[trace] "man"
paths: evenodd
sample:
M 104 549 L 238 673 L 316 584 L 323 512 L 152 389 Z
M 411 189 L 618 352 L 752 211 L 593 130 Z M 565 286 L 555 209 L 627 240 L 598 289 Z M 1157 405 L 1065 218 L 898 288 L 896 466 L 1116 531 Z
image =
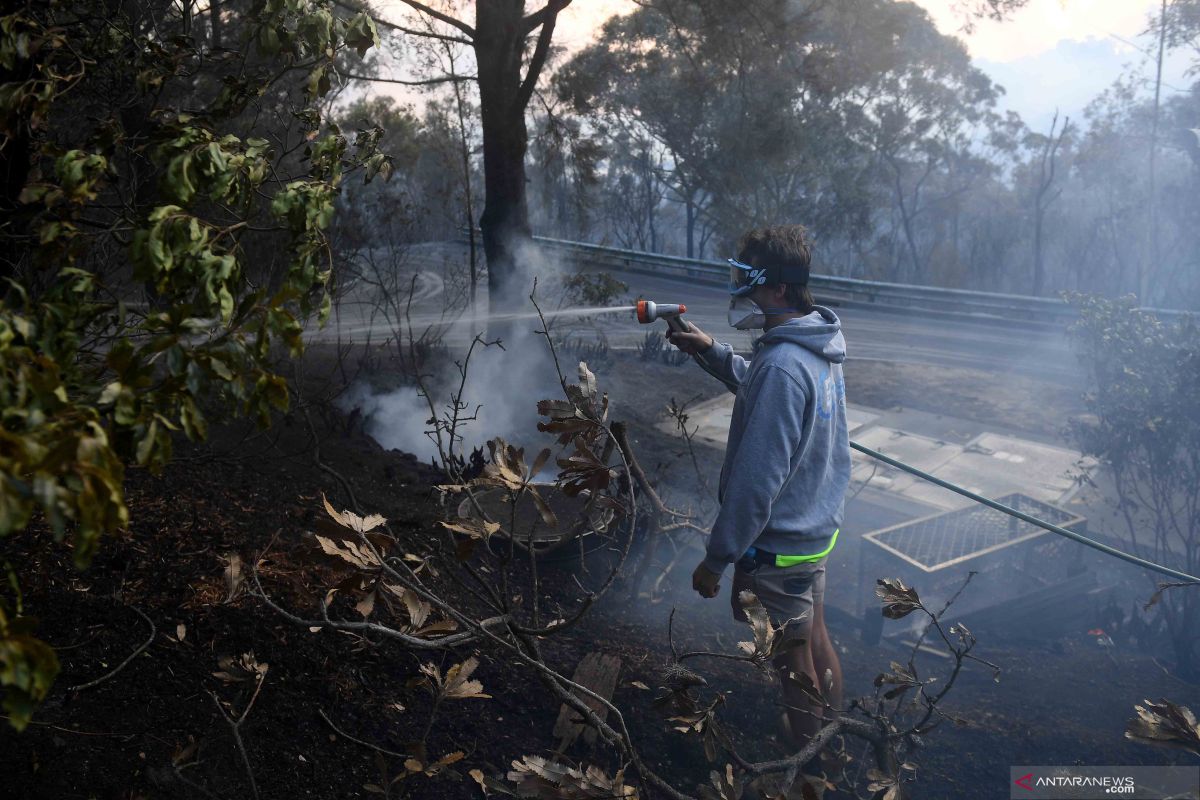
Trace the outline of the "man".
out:
M 837 539 L 851 467 L 842 370 L 846 350 L 838 318 L 830 309 L 815 305 L 808 289 L 810 250 L 803 226 L 793 225 L 756 229 L 743 236 L 737 258 L 731 260 L 729 324 L 738 329 L 763 329 L 764 334 L 755 341 L 752 361 L 747 361 L 693 325 L 688 332 L 668 332 L 668 339 L 682 351 L 699 356 L 703 366 L 736 394 L 719 491 L 721 507 L 708 542 L 706 555 L 693 574 L 693 588 L 704 598 L 716 597 L 723 572 L 735 563 L 731 594 L 735 618 L 746 619 L 737 599 L 741 591 L 753 591 L 777 625 L 787 625 L 785 636 L 803 638 L 804 644 L 782 649 L 774 664 L 781 672 L 788 727 L 794 743 L 802 747 L 822 726 L 822 708 L 812 703 L 787 673 L 805 673 L 833 705 L 840 708 L 842 685 L 840 664 L 825 627 L 823 601 L 827 558 Z M 826 673 L 832 674 L 832 687 L 827 690 Z

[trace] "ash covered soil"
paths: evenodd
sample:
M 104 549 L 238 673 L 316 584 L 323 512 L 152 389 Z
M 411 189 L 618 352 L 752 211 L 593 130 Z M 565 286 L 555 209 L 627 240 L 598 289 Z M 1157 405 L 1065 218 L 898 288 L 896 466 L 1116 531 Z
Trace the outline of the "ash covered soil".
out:
M 421 652 L 379 637 L 310 630 L 281 617 L 245 592 L 230 600 L 224 572 L 233 553 L 247 566 L 258 559 L 265 586 L 281 604 L 313 617 L 320 596 L 345 573 L 316 557 L 306 536 L 322 514 L 321 494 L 344 509 L 350 488 L 363 509 L 387 516 L 406 551 L 424 557 L 441 547 L 434 487 L 440 473 L 399 452 L 383 450 L 352 420 L 326 408 L 326 413 L 290 414 L 265 434 L 238 424 L 226 425 L 206 448 L 180 448 L 180 457 L 160 476 L 129 470 L 130 529 L 105 541 L 91 569 L 76 572 L 67 549 L 39 531 L 0 543 L 0 558 L 21 567 L 26 611 L 39 618 L 38 635 L 58 647 L 63 670 L 47 701 L 24 734 L 0 726 L 0 795 L 23 798 L 245 798 L 253 796 L 246 767 L 213 697 L 244 709 L 251 690 L 217 677 L 219 657 L 249 653 L 268 668 L 259 695 L 239 731 L 260 798 L 347 798 L 380 796 L 370 788 L 405 772 L 403 754 L 413 754 L 424 737 L 427 761 L 458 751 L 464 758 L 431 777 L 419 773 L 391 785 L 393 797 L 466 798 L 483 796 L 468 771 L 498 776 L 523 754 L 550 756 L 559 744 L 551 733 L 560 708 L 531 673 L 488 646 Z M 1003 668 L 998 684 L 989 669 L 972 664 L 963 672 L 943 707 L 948 717 L 911 758 L 918 764 L 913 797 L 1007 797 L 1010 764 L 1164 764 L 1196 761 L 1128 741 L 1121 734 L 1136 702 L 1161 696 L 1196 708 L 1200 691 L 1167 674 L 1148 654 L 1123 646 L 1108 654 L 1082 631 L 1033 646 L 982 641 L 975 652 Z M 579 626 L 540 642 L 547 662 L 568 675 L 589 651 L 618 655 L 623 662 L 614 696 L 649 764 L 688 792 L 726 762 L 708 763 L 698 739 L 675 732 L 651 703 L 669 658 L 666 620 L 675 607 L 674 635 L 681 648 L 732 651 L 749 633 L 729 618 L 727 584 L 717 600 L 703 602 L 687 590 L 693 556 L 686 550 L 652 596 L 632 596 L 625 586 L 608 593 Z M 699 481 L 682 441 L 655 428 L 667 400 L 707 399 L 719 389 L 698 370 L 639 361 L 634 354 L 616 353 L 592 364 L 600 385 L 613 399 L 613 417 L 627 421 L 643 465 L 672 503 Z M 727 696 L 719 715 L 740 751 L 753 759 L 786 754 L 777 735 L 775 689 L 745 664 L 716 660 L 698 664 L 710 688 Z M 928 410 L 964 416 L 1003 414 L 1017 392 L 1042 392 L 1022 423 L 1048 435 L 1075 409 L 1062 390 L 931 371 L 921 377 L 955 387 Z M 907 385 L 905 372 L 867 363 L 846 369 L 849 399 L 866 405 L 919 407 L 929 384 Z M 846 677 L 846 698 L 873 693 L 872 678 L 908 653 L 891 645 L 865 646 L 855 632 L 830 623 Z M 491 698 L 445 701 L 430 727 L 431 696 L 413 682 L 424 663 L 445 669 L 474 655 L 481 661 L 476 675 Z M 580 594 L 569 571 L 543 569 L 545 602 Z M 614 771 L 621 766 L 608 750 L 577 742 L 566 756 Z M 470 609 L 478 605 L 468 589 L 444 576 L 430 580 L 451 601 Z M 72 689 L 108 674 L 148 639 L 151 629 L 136 611 L 144 612 L 156 629 L 148 647 L 113 676 L 89 688 Z M 720 454 L 700 446 L 695 457 L 714 484 Z M 946 664 L 934 656 L 917 662 L 926 673 L 946 674 Z M 664 549 L 648 573 L 656 579 L 676 553 Z M 335 600 L 334 611 L 356 619 L 345 600 Z M 857 759 L 865 754 L 852 740 L 847 750 Z M 517 566 L 513 586 L 528 578 Z

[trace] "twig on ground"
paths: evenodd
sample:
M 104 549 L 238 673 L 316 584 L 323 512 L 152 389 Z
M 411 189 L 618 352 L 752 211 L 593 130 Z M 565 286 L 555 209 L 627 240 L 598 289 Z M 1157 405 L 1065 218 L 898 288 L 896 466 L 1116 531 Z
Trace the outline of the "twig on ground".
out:
M 410 758 L 412 755 L 395 752 L 363 740 L 355 738 L 336 726 L 321 708 L 317 710 L 321 717 L 337 734 L 350 741 L 385 755 L 403 759 Z
M 117 738 L 127 741 L 141 734 L 135 733 L 116 733 L 83 731 L 64 727 L 34 720 L 30 720 L 25 724 L 49 728 L 53 730 L 79 735 L 100 737 Z M 6 715 L 0 715 L 0 720 L 11 721 L 10 717 Z
M 210 800 L 223 800 L 219 796 L 187 778 L 182 774 L 182 770 L 191 766 L 195 766 L 199 761 L 181 765 L 175 764 L 173 767 L 174 775 L 180 782 L 201 794 Z
M 92 681 L 82 684 L 69 687 L 68 691 L 75 692 L 95 687 L 115 676 L 135 658 L 148 648 L 153 641 L 157 633 L 157 629 L 152 620 L 143 612 L 135 606 L 128 606 L 134 611 L 150 626 L 151 632 L 147 640 L 115 668 L 106 674 Z
M 225 709 L 215 693 L 209 692 L 210 696 L 221 715 L 228 724 L 243 762 L 250 785 L 253 797 L 258 800 L 259 794 L 256 781 L 240 731 L 241 726 L 247 718 L 265 682 L 265 677 L 260 675 L 256 679 L 257 685 L 250 701 L 239 717 L 235 720 Z

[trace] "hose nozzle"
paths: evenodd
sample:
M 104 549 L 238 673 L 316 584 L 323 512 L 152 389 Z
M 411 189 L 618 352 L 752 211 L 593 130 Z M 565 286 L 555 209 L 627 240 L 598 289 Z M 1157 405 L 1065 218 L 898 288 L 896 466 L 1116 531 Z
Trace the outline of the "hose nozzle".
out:
M 636 306 L 636 315 L 639 322 L 643 324 L 648 324 L 660 319 L 676 318 L 688 311 L 685 304 L 665 304 L 644 300 L 639 300 Z

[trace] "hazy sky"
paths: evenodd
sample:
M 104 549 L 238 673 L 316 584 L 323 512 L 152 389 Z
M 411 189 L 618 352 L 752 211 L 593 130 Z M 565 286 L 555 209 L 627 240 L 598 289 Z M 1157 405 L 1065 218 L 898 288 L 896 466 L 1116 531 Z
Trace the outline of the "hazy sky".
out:
M 1146 28 L 1148 14 L 1158 8 L 1159 0 L 1031 0 L 1027 6 L 1003 22 L 978 21 L 971 36 L 961 33 L 963 18 L 953 10 L 957 0 L 914 0 L 927 10 L 942 32 L 963 38 L 977 65 L 1008 90 L 1002 106 L 1018 111 L 1034 129 L 1047 126 L 1056 108 L 1078 118 L 1085 104 L 1119 77 L 1127 66 L 1138 66 L 1145 57 L 1138 48 L 1153 50 L 1153 41 L 1140 35 Z M 636 7 L 632 0 L 575 0 L 562 16 L 554 37 L 571 49 L 585 45 L 602 20 L 615 13 L 626 13 Z M 1190 54 L 1179 52 L 1168 63 L 1163 76 L 1169 92 L 1183 88 Z M 1153 70 L 1145 69 L 1145 75 L 1152 78 Z
M 1155 41 L 1143 35 L 1149 14 L 1156 10 L 1160 0 L 1035 0 L 1003 22 L 978 21 L 972 35 L 962 33 L 963 18 L 953 9 L 959 0 L 914 0 L 925 8 L 943 33 L 962 37 L 978 66 L 1007 90 L 1000 108 L 1016 110 L 1036 131 L 1048 128 L 1055 109 L 1079 121 L 1084 106 L 1131 67 L 1147 81 L 1153 80 L 1153 69 L 1146 53 L 1154 53 Z M 575 0 L 561 15 L 555 31 L 555 42 L 575 51 L 588 43 L 603 21 L 613 14 L 627 13 L 637 7 L 633 0 Z M 1169 59 L 1164 70 L 1164 95 L 1183 90 L 1192 80 L 1184 75 L 1194 54 L 1180 50 Z M 421 92 L 376 84 L 373 90 L 386 92 L 405 102 L 421 103 Z M 377 5 L 383 15 L 399 18 L 406 7 L 400 0 L 384 0 Z M 528 9 L 540 7 L 546 0 L 527 0 Z M 400 77 L 407 71 L 399 65 L 392 72 Z
M 1007 62 L 1049 51 L 1062 41 L 1081 41 L 1090 38 L 1106 39 L 1113 34 L 1132 39 L 1145 28 L 1147 14 L 1158 7 L 1158 0 L 1035 0 L 1003 22 L 979 21 L 970 37 L 961 34 L 963 16 L 954 10 L 957 0 L 915 0 L 916 4 L 927 10 L 942 32 L 963 36 L 973 57 L 990 61 Z M 632 0 L 575 0 L 560 17 L 554 38 L 560 42 L 576 46 L 585 43 L 602 20 L 616 13 L 627 13 L 637 7 Z M 539 3 L 529 2 L 531 8 Z

